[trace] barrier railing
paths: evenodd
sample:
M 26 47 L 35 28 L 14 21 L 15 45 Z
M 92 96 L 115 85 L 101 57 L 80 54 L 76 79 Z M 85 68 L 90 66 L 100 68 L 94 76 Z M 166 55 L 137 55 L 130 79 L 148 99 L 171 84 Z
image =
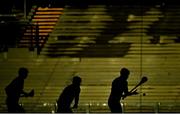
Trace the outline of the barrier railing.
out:
M 140 104 L 141 103 L 137 102 L 135 103 L 123 103 L 121 104 L 123 108 L 123 112 L 126 113 L 140 113 L 138 112 L 147 113 L 165 113 L 167 112 L 176 113 L 180 112 L 180 103 L 175 103 L 177 104 L 171 103 L 164 103 L 156 102 L 152 103 L 152 102 Z M 73 112 L 82 113 L 110 113 L 109 107 L 108 107 L 107 103 L 85 103 L 83 104 L 79 104 L 79 106 L 77 109 L 73 109 Z M 55 113 L 57 109 L 57 104 L 55 103 L 41 103 L 34 105 L 36 104 L 25 104 L 21 103 L 22 107 L 23 106 L 27 113 L 35 113 L 33 112 L 42 113 Z M 1 104 L 0 107 L 0 112 L 7 112 L 5 104 Z

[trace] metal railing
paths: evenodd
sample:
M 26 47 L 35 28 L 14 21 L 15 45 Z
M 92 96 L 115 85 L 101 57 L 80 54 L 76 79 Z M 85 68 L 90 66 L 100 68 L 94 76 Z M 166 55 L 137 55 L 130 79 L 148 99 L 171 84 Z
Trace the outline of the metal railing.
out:
M 137 102 L 135 103 L 123 103 L 121 104 L 123 108 L 123 112 L 126 113 L 141 113 L 139 112 L 146 113 L 168 113 L 166 112 L 176 113 L 180 112 L 180 103 L 175 103 L 177 104 L 171 103 L 162 103 L 158 102 L 141 104 Z M 77 109 L 73 109 L 73 112 L 82 113 L 110 113 L 109 107 L 108 107 L 107 103 L 87 103 L 85 104 L 79 104 L 79 106 Z M 29 104 L 25 104 L 21 103 L 22 107 L 23 106 L 27 113 L 35 113 L 33 112 L 42 113 L 55 113 L 57 109 L 57 104 L 55 103 L 49 103 Z M 7 112 L 6 106 L 5 104 L 1 104 L 0 107 L 0 112 Z M 33 110 L 32 108 L 33 106 Z

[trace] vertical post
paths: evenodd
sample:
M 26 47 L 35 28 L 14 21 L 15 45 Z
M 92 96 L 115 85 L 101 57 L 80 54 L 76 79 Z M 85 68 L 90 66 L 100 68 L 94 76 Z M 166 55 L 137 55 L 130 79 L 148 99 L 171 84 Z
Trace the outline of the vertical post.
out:
M 52 110 L 52 112 L 53 114 L 57 112 L 57 99 L 54 105 L 54 110 Z
M 160 102 L 157 102 L 155 105 L 155 113 L 159 113 Z
M 122 107 L 122 113 L 125 113 L 125 103 L 123 102 L 120 103 Z
M 27 17 L 27 2 L 28 1 L 24 0 L 24 18 L 26 21 Z
M 30 35 L 31 33 L 30 38 L 30 44 L 29 51 L 34 51 L 33 42 L 34 35 L 33 37 L 34 33 L 33 35 L 34 25 L 32 24 L 28 25 L 30 26 L 30 31 L 31 29 Z
M 140 80 L 142 78 L 143 66 L 143 48 L 142 50 L 143 46 L 143 33 L 144 33 L 143 29 L 141 29 L 141 33 L 140 42 Z M 142 96 L 140 93 L 140 112 L 142 112 Z M 144 22 L 143 24 L 144 19 L 143 21 L 143 16 L 141 16 L 141 22 L 142 20 L 141 24 L 142 28 L 143 26 Z M 141 10 L 140 10 L 143 15 L 143 6 L 141 3 Z M 142 92 L 142 88 L 140 85 L 140 92 Z
M 36 25 L 35 38 L 37 51 L 37 55 L 41 54 L 40 53 L 40 49 L 41 51 L 40 47 L 39 36 L 39 28 L 38 23 L 37 21 Z
M 88 103 L 88 104 L 86 108 L 86 114 L 89 114 L 90 113 L 91 103 Z

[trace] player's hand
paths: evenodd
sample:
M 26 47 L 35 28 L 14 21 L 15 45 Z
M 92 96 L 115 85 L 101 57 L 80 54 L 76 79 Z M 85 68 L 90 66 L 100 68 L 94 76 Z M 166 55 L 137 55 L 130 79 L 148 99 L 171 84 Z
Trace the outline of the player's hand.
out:
M 136 90 L 132 92 L 129 92 L 123 95 L 122 98 L 123 99 L 124 99 L 128 96 L 140 94 L 136 91 L 138 90 Z
M 78 108 L 78 105 L 75 105 L 71 108 L 76 109 Z
M 22 97 L 28 97 L 30 95 L 27 93 L 25 93 L 20 96 Z
M 28 96 L 30 97 L 34 97 L 34 89 L 33 89 L 29 92 Z
M 71 107 L 72 111 L 74 112 L 78 112 L 78 106 L 77 105 L 73 105 L 75 106 Z

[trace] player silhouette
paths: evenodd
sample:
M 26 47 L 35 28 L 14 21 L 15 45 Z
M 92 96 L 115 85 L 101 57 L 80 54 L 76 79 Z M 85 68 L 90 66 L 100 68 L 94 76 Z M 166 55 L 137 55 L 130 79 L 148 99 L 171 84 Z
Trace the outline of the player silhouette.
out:
M 58 113 L 72 113 L 71 106 L 72 101 L 75 100 L 73 108 L 78 108 L 78 104 L 80 91 L 81 78 L 78 76 L 74 76 L 73 79 L 72 84 L 67 86 L 66 88 L 65 86 L 65 88 L 59 97 L 58 101 L 57 102 L 58 107 L 57 112 Z
M 123 98 L 123 97 L 135 94 L 139 94 L 135 91 L 131 93 L 132 92 L 128 92 L 128 84 L 127 80 L 129 76 L 130 72 L 127 68 L 122 68 L 120 71 L 120 76 L 113 80 L 112 85 L 111 91 L 108 101 L 108 105 L 112 113 L 122 113 L 122 108 L 120 102 L 121 98 Z
M 26 91 L 25 93 L 23 89 L 24 87 L 24 80 L 27 78 L 28 74 L 28 69 L 26 68 L 19 68 L 18 74 L 18 78 L 17 76 L 8 86 L 7 85 L 5 89 L 7 97 L 6 99 L 6 103 L 8 110 L 9 113 L 18 113 L 25 112 L 25 111 L 22 106 L 19 105 L 19 101 L 20 97 L 33 97 L 34 95 L 34 90 L 30 90 L 32 91 L 28 93 Z

